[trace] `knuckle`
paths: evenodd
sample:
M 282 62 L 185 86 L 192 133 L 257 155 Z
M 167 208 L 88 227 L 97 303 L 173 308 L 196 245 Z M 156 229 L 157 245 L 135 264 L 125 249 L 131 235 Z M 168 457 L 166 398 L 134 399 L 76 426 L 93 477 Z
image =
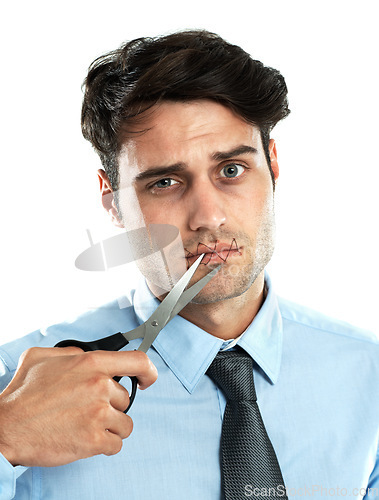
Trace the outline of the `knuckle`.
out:
M 21 354 L 20 361 L 32 361 L 38 358 L 39 358 L 41 352 L 41 348 L 35 347 L 33 347 L 29 348 Z
M 130 416 L 124 414 L 124 418 L 125 417 L 123 425 L 121 438 L 124 439 L 128 437 L 132 433 L 133 429 L 133 421 Z
M 151 372 L 151 375 L 156 377 L 157 378 L 158 374 L 155 366 L 150 359 L 147 354 L 141 351 L 134 351 L 134 354 L 137 359 L 137 361 L 140 365 L 142 367 L 147 371 Z
M 105 431 L 96 430 L 92 432 L 90 440 L 91 446 L 91 453 L 94 454 L 99 454 L 103 453 L 106 448 L 106 440 Z
M 120 402 L 121 405 L 124 409 L 128 407 L 130 401 L 130 397 L 128 392 L 125 388 L 121 386 L 123 390 L 122 390 Z
M 109 415 L 110 411 L 110 407 L 109 403 L 101 402 L 100 402 L 95 405 L 93 405 L 93 407 L 91 411 L 93 422 L 95 422 L 99 425 L 102 426 L 107 422 Z
M 100 362 L 99 357 L 95 351 L 85 352 L 84 355 L 80 357 L 83 364 L 84 364 L 87 369 L 95 371 L 96 370 L 101 366 Z
M 97 394 L 99 394 L 103 395 L 108 393 L 109 382 L 109 378 L 105 375 L 99 373 L 98 375 L 97 373 L 90 376 L 87 381 L 87 385 L 86 389 Z
M 95 374 L 94 378 L 96 385 L 103 395 L 104 393 L 108 395 L 111 389 L 112 385 L 112 380 L 108 375 L 104 374 Z
M 116 436 L 109 445 L 107 450 L 105 450 L 103 454 L 107 456 L 115 455 L 121 451 L 123 444 L 123 442 L 121 438 L 117 438 L 117 436 Z
M 139 363 L 143 364 L 148 362 L 149 360 L 149 359 L 146 353 L 145 353 L 142 351 L 136 350 L 132 352 L 133 355 Z
M 149 359 L 150 366 L 150 370 L 152 375 L 153 381 L 154 382 L 156 381 L 158 377 L 158 373 L 157 369 L 153 363 Z
M 63 351 L 66 353 L 68 353 L 74 355 L 82 354 L 84 353 L 83 350 L 78 347 L 74 346 L 68 346 L 66 347 L 56 347 L 55 349 L 65 350 Z

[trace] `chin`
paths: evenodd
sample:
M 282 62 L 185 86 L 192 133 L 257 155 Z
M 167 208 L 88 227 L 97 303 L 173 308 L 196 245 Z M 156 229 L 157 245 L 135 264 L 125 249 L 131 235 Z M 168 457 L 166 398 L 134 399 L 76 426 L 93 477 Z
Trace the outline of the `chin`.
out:
M 208 304 L 215 303 L 235 298 L 244 295 L 256 281 L 263 269 L 250 269 L 250 272 L 240 272 L 236 275 L 231 275 L 232 269 L 227 267 L 221 269 L 218 274 L 211 281 L 191 302 L 195 304 Z

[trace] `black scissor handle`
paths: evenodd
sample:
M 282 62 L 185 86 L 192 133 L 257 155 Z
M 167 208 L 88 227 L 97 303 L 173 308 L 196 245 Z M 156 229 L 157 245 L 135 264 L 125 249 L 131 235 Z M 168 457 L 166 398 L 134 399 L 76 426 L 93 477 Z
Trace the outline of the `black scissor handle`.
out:
M 72 339 L 64 340 L 57 343 L 54 347 L 67 347 L 71 346 L 78 347 L 86 352 L 99 350 L 116 351 L 121 349 L 129 343 L 120 332 L 110 336 L 90 342 L 84 342 Z M 132 376 L 130 378 L 132 385 L 131 392 L 129 398 L 130 399 L 129 404 L 124 413 L 128 412 L 134 401 L 136 395 L 138 382 L 136 377 Z M 118 376 L 113 377 L 116 382 L 120 381 L 122 377 Z

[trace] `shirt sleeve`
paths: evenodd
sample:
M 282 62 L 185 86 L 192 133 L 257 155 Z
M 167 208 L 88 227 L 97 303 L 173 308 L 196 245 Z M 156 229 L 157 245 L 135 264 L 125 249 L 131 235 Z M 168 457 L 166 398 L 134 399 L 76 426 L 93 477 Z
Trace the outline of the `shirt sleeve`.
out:
M 365 500 L 378 500 L 379 498 L 379 448 L 378 448 L 375 467 L 374 468 L 370 476 L 369 482 L 364 499 Z
M 0 500 L 9 500 L 14 498 L 16 493 L 16 480 L 29 468 L 20 466 L 15 467 L 9 463 L 7 459 L 0 453 Z M 0 351 L 0 393 L 4 390 L 11 380 L 14 374 L 14 370 L 10 370 L 3 352 Z
M 16 493 L 16 482 L 19 477 L 29 468 L 20 466 L 13 467 L 0 452 L 0 500 L 10 500 L 14 498 Z
M 2 355 L 1 349 L 0 352 L 0 393 L 5 389 L 13 377 L 15 371 L 11 371 L 8 366 L 8 365 Z

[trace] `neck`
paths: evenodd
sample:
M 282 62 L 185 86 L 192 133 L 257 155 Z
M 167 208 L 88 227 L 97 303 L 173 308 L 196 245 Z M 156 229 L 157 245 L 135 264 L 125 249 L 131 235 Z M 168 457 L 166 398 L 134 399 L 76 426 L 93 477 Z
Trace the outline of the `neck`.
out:
M 210 334 L 222 339 L 227 340 L 235 338 L 242 334 L 250 324 L 258 312 L 264 301 L 264 270 L 250 287 L 250 288 L 240 296 L 212 303 L 202 304 L 190 303 L 178 314 Z

